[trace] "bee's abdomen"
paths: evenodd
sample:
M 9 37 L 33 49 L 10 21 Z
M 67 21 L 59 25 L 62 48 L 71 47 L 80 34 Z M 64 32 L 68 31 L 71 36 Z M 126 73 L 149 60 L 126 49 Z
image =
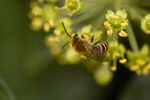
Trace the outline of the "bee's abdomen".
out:
M 97 45 L 101 48 L 102 52 L 106 52 L 108 49 L 108 43 L 106 42 L 102 42 L 98 44 Z
M 98 43 L 94 45 L 93 44 L 92 51 L 92 52 L 96 57 L 101 58 L 105 57 L 106 53 L 108 49 L 108 43 L 106 42 L 101 42 L 99 43 Z

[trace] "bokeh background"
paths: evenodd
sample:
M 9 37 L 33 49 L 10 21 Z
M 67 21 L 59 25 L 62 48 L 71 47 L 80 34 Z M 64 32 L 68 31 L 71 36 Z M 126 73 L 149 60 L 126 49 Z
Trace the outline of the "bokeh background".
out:
M 139 76 L 129 71 L 125 68 L 121 66 L 119 68 L 115 73 L 112 81 L 109 85 L 105 86 L 101 86 L 96 83 L 94 79 L 92 74 L 88 72 L 84 65 L 85 64 L 77 65 L 72 65 L 64 66 L 60 65 L 56 62 L 52 58 L 49 53 L 48 48 L 45 46 L 44 41 L 45 33 L 42 34 L 42 32 L 36 33 L 31 30 L 29 24 L 28 11 L 29 13 L 29 0 L 0 0 L 0 100 L 150 100 L 150 76 Z M 143 35 L 140 39 L 141 39 L 141 45 L 144 41 L 145 38 L 148 43 L 150 43 L 149 37 Z M 136 25 L 136 23 L 133 23 L 134 29 L 138 31 L 139 26 Z

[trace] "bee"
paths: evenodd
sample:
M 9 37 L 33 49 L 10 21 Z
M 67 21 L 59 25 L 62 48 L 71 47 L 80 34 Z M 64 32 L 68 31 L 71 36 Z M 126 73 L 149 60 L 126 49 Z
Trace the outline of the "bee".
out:
M 64 24 L 62 21 L 62 25 L 64 29 L 64 30 L 68 37 L 70 37 L 70 42 L 67 42 L 66 45 L 65 43 L 63 47 L 64 47 L 68 44 L 71 43 L 72 46 L 75 50 L 76 51 L 80 54 L 85 56 L 88 57 L 94 57 L 100 60 L 104 59 L 106 56 L 108 48 L 108 43 L 100 40 L 94 43 L 91 43 L 94 41 L 94 37 L 93 35 L 90 42 L 84 35 L 72 34 L 71 36 L 66 29 Z

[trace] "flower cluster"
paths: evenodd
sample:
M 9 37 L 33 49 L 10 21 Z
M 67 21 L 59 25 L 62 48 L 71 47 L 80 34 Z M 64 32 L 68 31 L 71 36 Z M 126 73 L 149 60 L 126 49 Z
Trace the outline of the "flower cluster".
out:
M 73 18 L 76 18 L 73 15 L 77 13 L 81 10 L 82 6 L 82 4 L 80 0 L 66 0 L 64 1 L 64 6 L 62 7 L 58 7 L 57 4 L 62 3 L 57 0 L 33 0 L 30 5 L 31 9 L 29 15 L 29 16 L 31 20 L 31 27 L 34 31 L 38 31 L 42 29 L 46 32 L 50 32 L 50 34 L 47 34 L 45 41 L 49 49 L 50 53 L 59 63 L 64 64 L 75 64 L 79 63 L 84 60 L 86 63 L 87 68 L 93 73 L 94 73 L 94 77 L 97 83 L 103 85 L 104 85 L 108 84 L 111 80 L 113 76 L 113 72 L 117 70 L 117 62 L 118 62 L 124 66 L 128 66 L 129 70 L 136 72 L 138 74 L 150 74 L 150 64 L 149 49 L 148 45 L 144 45 L 141 50 L 140 52 L 131 51 L 126 48 L 124 44 L 119 42 L 119 36 L 122 37 L 132 36 L 130 31 L 126 32 L 129 28 L 127 27 L 129 23 L 127 19 L 127 12 L 124 10 L 118 10 L 116 13 L 110 10 L 108 10 L 105 16 L 106 17 L 106 21 L 104 21 L 104 26 L 105 30 L 104 32 L 99 30 L 100 29 L 96 29 L 94 25 L 78 25 L 74 24 L 74 22 Z M 76 34 L 81 35 L 87 39 L 90 43 L 88 43 L 92 46 L 98 41 L 103 41 L 106 43 L 108 43 L 108 47 L 105 46 L 105 44 L 99 44 L 99 48 L 101 48 L 101 52 L 106 52 L 106 55 L 104 59 L 96 59 L 95 54 L 89 58 L 84 55 L 82 55 L 75 51 L 75 49 L 71 44 L 72 34 Z M 141 23 L 141 27 L 145 33 L 150 34 L 150 14 L 147 14 Z M 64 26 L 63 28 L 62 21 L 65 25 L 66 30 L 64 30 Z M 83 19 L 81 16 L 80 20 L 83 21 Z M 91 42 L 92 37 L 93 38 L 93 42 Z M 67 11 L 67 14 L 63 12 Z M 107 34 L 106 36 L 105 32 L 106 30 Z M 130 39 L 134 40 L 134 39 L 130 37 Z M 92 55 L 91 51 L 89 55 Z M 67 29 L 68 35 L 66 32 Z M 76 29 L 77 31 L 73 30 Z
M 104 27 L 106 28 L 108 36 L 110 36 L 115 32 L 119 32 L 119 36 L 123 37 L 127 37 L 127 33 L 123 30 L 128 26 L 128 20 L 125 18 L 127 18 L 127 14 L 125 10 L 118 10 L 115 14 L 113 11 L 109 10 L 108 9 L 106 16 L 106 20 L 108 20 L 104 22 Z
M 51 28 L 53 30 L 51 33 L 53 34 L 48 34 L 48 35 L 45 40 L 46 43 L 50 50 L 51 55 L 52 55 L 61 63 L 69 63 L 71 64 L 76 63 L 80 61 L 80 57 L 78 53 L 69 45 L 63 50 L 62 51 L 62 47 L 66 42 L 70 41 L 70 38 L 66 35 L 62 26 L 61 22 L 64 22 L 68 32 L 71 33 L 73 33 L 71 28 L 72 22 L 71 18 L 67 17 L 66 16 L 65 18 L 66 14 L 61 12 L 63 11 L 61 10 L 65 11 L 66 8 L 68 12 L 69 10 L 69 14 L 73 15 L 74 14 L 80 10 L 81 10 L 81 1 L 79 0 L 66 0 L 63 7 L 60 7 L 56 4 L 58 4 L 58 0 L 32 0 L 30 4 L 30 8 L 29 17 L 31 20 L 31 26 L 32 30 L 37 31 L 41 30 L 42 29 L 46 32 L 50 32 Z M 61 9 L 61 8 L 65 8 L 65 9 Z M 63 58 L 63 62 L 62 60 Z
M 128 62 L 128 66 L 130 70 L 136 72 L 138 74 L 142 74 L 147 75 L 145 74 L 150 74 L 150 58 L 149 49 L 148 45 L 145 44 L 142 48 L 139 53 L 135 53 L 131 51 L 127 51 Z
M 80 0 L 66 0 L 66 2 L 64 8 L 67 9 L 68 13 L 69 11 L 69 15 L 71 15 L 71 16 L 75 13 L 79 12 L 81 10 L 82 6 L 82 4 Z
M 49 32 L 52 27 L 54 27 L 57 20 L 57 10 L 56 10 L 54 5 L 50 5 L 50 4 L 52 1 L 50 3 L 50 0 L 45 0 L 48 2 L 44 2 L 44 0 L 39 0 L 35 1 L 35 0 L 30 3 L 30 7 L 31 9 L 29 13 L 29 17 L 31 20 L 31 27 L 34 31 L 38 31 L 42 29 L 43 28 L 45 32 Z
M 64 14 L 60 13 L 61 12 L 65 10 L 66 8 L 67 10 L 71 16 L 80 11 L 82 7 L 81 5 L 82 5 L 81 1 L 79 0 L 66 0 L 65 5 L 63 7 L 59 7 L 56 5 L 58 1 L 59 0 L 32 0 L 30 4 L 30 8 L 31 8 L 29 13 L 29 17 L 31 20 L 31 26 L 32 30 L 37 31 L 41 30 L 42 28 L 45 32 L 49 32 L 50 30 L 51 29 L 57 27 L 57 23 L 58 24 L 60 19 L 63 18 Z M 61 9 L 62 8 L 64 9 Z
M 141 23 L 141 27 L 143 31 L 147 34 L 150 34 L 150 14 L 148 14 L 143 18 L 145 19 L 142 19 Z
M 110 67 L 112 71 L 116 71 L 117 69 L 117 61 L 119 58 L 119 62 L 122 64 L 125 64 L 127 61 L 125 57 L 124 57 L 126 49 L 125 48 L 123 44 L 119 43 L 117 42 L 119 41 L 114 40 L 110 42 L 109 43 L 109 52 L 108 50 L 109 54 L 109 58 L 111 59 L 112 63 L 111 67 Z

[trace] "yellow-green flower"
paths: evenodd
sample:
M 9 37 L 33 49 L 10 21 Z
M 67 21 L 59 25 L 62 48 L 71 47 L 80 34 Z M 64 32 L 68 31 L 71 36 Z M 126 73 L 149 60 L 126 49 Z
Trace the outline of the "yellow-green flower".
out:
M 141 23 L 141 27 L 143 31 L 147 34 L 150 34 L 150 14 L 148 14 L 142 19 Z
M 123 44 L 118 43 L 118 41 L 114 41 L 116 40 L 109 42 L 109 46 L 108 53 L 109 55 L 108 56 L 112 64 L 110 68 L 112 71 L 116 71 L 117 69 L 117 61 L 119 58 L 119 62 L 122 64 L 126 64 L 127 60 L 124 56 L 126 51 L 126 50 Z
M 114 41 L 116 40 L 109 42 L 109 48 L 108 53 L 109 51 L 109 56 L 113 59 L 124 58 L 124 55 L 126 50 L 123 44 L 118 43 L 118 41 Z
M 104 23 L 104 27 L 106 28 L 108 36 L 111 36 L 113 34 L 111 33 L 118 32 L 119 32 L 119 36 L 123 37 L 127 37 L 128 34 L 124 31 L 128 25 L 128 20 L 125 18 L 127 18 L 127 14 L 125 10 L 118 10 L 116 13 L 112 12 L 114 11 L 108 10 L 106 16 L 106 21 Z
M 31 9 L 29 13 L 29 16 L 31 20 L 31 27 L 34 31 L 38 31 L 42 29 L 44 29 L 45 32 L 49 32 L 51 28 L 55 26 L 56 25 L 58 16 L 56 15 L 58 15 L 56 10 L 55 7 L 55 6 L 49 4 L 45 4 L 44 1 L 32 1 L 30 5 Z
M 82 7 L 82 4 L 80 0 L 66 0 L 65 7 L 68 11 L 71 16 L 73 14 L 80 11 Z
M 149 48 L 148 45 L 145 44 L 142 48 L 139 53 L 135 53 L 131 51 L 127 51 L 128 63 L 127 64 L 129 69 L 132 71 L 136 72 L 138 74 L 149 74 L 150 72 L 150 71 L 149 67 L 150 63 Z

